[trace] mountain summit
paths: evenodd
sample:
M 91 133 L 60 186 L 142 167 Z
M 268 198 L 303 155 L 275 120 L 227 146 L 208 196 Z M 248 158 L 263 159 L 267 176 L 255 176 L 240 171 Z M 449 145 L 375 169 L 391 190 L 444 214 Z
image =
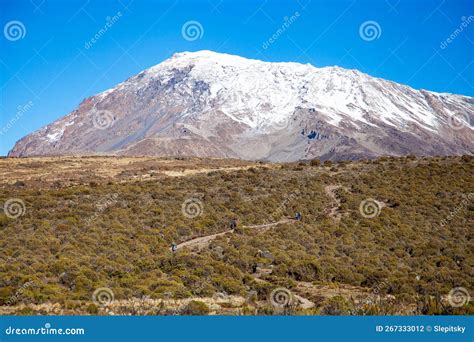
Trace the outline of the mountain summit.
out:
M 474 129 L 470 124 L 474 119 L 474 98 L 413 89 L 407 86 L 369 76 L 358 71 L 334 67 L 317 68 L 308 64 L 288 63 L 271 63 L 207 51 L 179 53 L 159 64 L 141 72 L 113 88 L 84 100 L 76 110 L 47 126 L 19 140 L 8 156 L 65 155 L 83 155 L 90 154 L 175 156 L 226 157 L 255 160 L 290 161 L 305 159 L 347 159 L 368 158 L 384 155 L 449 155 L 472 154 L 474 150 Z

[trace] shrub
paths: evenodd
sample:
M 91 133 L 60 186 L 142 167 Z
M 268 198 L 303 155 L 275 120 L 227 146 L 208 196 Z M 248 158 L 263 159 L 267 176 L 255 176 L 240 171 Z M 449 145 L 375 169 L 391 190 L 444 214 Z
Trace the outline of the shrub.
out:
M 92 315 L 97 315 L 98 313 L 98 307 L 94 304 L 92 303 L 88 305 L 86 309 L 87 313 L 91 314 Z
M 210 311 L 209 307 L 204 303 L 200 301 L 192 300 L 185 306 L 181 312 L 181 314 L 186 315 L 208 315 Z
M 331 167 L 332 165 L 332 161 L 328 160 L 324 161 L 323 165 L 326 167 Z
M 347 315 L 351 313 L 352 312 L 350 303 L 342 297 L 340 296 L 334 296 L 323 303 L 323 305 L 320 311 L 321 315 Z

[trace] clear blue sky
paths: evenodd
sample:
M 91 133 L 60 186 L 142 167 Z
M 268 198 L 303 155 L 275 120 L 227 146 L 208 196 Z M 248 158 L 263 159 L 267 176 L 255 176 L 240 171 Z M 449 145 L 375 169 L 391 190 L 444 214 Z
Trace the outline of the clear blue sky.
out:
M 173 0 L 80 0 L 0 0 L 0 149 L 0 155 L 5 155 L 18 139 L 70 112 L 85 98 L 109 88 L 144 69 L 159 63 L 176 52 L 206 49 L 270 61 L 293 61 L 321 66 L 334 65 L 358 69 L 369 74 L 424 89 L 474 96 L 474 16 L 473 0 L 374 0 L 370 1 L 316 0 L 281 1 Z M 189 21 L 198 21 L 203 29 L 203 35 L 195 40 L 183 39 L 182 26 Z M 371 40 L 371 35 L 361 37 L 360 26 L 366 21 L 376 21 L 381 31 Z M 117 15 L 122 14 L 88 50 L 85 46 L 106 24 L 108 18 Z M 277 33 L 286 18 L 296 14 L 299 14 L 283 32 Z M 263 46 L 274 33 L 279 37 L 265 49 Z M 445 42 L 451 34 L 454 38 L 450 43 Z M 24 27 L 19 26 L 11 21 L 19 21 Z M 19 106 L 26 106 L 27 110 L 19 110 Z

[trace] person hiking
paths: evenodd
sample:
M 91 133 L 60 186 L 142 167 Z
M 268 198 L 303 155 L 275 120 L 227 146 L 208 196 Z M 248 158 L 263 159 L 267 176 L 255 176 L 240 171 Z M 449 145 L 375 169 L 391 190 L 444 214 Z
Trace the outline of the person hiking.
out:
M 230 224 L 230 226 L 231 230 L 235 230 L 237 227 L 237 220 L 235 219 L 231 219 Z
M 172 243 L 171 246 L 171 250 L 173 253 L 176 252 L 177 248 L 177 245 L 174 243 Z
M 300 221 L 301 221 L 302 217 L 301 213 L 299 212 L 298 211 L 295 215 L 295 220 Z

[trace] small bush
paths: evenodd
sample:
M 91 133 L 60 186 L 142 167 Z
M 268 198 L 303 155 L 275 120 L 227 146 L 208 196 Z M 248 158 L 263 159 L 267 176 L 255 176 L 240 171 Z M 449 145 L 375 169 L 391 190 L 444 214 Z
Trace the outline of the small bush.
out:
M 335 296 L 327 300 L 323 305 L 323 306 L 320 311 L 322 315 L 346 315 L 350 313 L 351 311 L 351 307 L 348 301 L 343 298 L 344 297 L 339 296 Z
M 96 315 L 98 312 L 98 308 L 94 303 L 93 305 L 92 303 L 88 305 L 86 309 L 87 312 L 92 315 Z
M 182 311 L 183 316 L 184 315 L 208 315 L 210 311 L 210 310 L 206 304 L 200 301 L 198 301 L 192 300 L 186 305 Z

